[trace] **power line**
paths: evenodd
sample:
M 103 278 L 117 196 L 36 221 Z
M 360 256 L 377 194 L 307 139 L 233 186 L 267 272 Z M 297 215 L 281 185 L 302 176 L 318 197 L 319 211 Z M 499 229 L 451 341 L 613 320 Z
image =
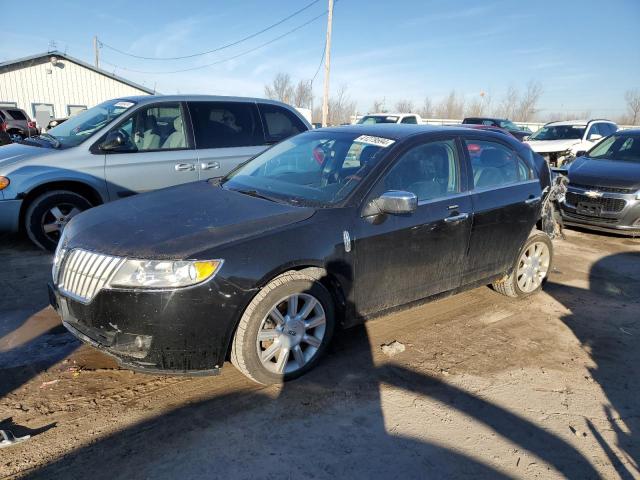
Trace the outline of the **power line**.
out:
M 250 49 L 244 51 L 236 55 L 210 63 L 194 67 L 183 69 L 168 71 L 146 71 L 122 67 L 104 60 L 100 60 L 103 64 L 107 64 L 113 67 L 126 71 L 145 74 L 171 74 L 192 71 L 202 69 L 236 59 L 242 56 L 252 53 L 273 43 L 299 30 L 323 17 L 327 14 L 327 10 L 321 14 L 316 16 L 304 23 L 268 41 Z
M 101 41 L 100 40 L 100 45 L 121 54 L 138 59 L 149 60 L 176 60 L 192 58 L 209 54 L 223 50 L 239 44 L 256 37 L 280 25 L 303 12 L 321 0 L 314 0 L 307 5 L 275 23 L 261 30 L 236 41 L 227 44 L 208 51 L 181 56 L 171 57 L 150 57 L 133 54 L 126 52 Z
M 322 53 L 320 62 L 316 71 L 313 77 L 312 76 L 311 85 L 314 82 L 324 62 L 327 44 L 325 40 L 323 51 Z

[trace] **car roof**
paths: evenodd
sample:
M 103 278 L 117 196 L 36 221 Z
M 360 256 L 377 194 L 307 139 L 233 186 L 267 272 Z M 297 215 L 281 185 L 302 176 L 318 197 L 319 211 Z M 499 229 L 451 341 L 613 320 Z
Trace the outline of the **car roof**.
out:
M 504 134 L 488 130 L 476 129 L 461 126 L 441 126 L 413 124 L 405 124 L 388 123 L 384 124 L 358 124 L 317 129 L 311 132 L 320 132 L 324 131 L 339 132 L 346 132 L 354 134 L 377 136 L 394 140 L 401 140 L 416 135 L 426 133 L 433 133 L 468 134 L 473 133 L 481 135 L 494 136 L 497 138 L 504 138 Z
M 269 99 L 249 97 L 227 96 L 191 94 L 180 94 L 176 95 L 150 95 L 130 96 L 113 99 L 115 100 L 128 101 L 126 100 L 132 101 L 138 104 L 154 103 L 158 101 L 216 101 L 239 102 L 258 102 L 284 106 L 290 109 L 294 110 L 296 109 L 292 106 L 279 101 Z
M 417 115 L 414 113 L 403 113 L 388 112 L 384 113 L 369 113 L 365 115 L 363 115 L 363 117 L 372 116 L 398 116 Z
M 631 129 L 619 130 L 614 133 L 614 135 L 635 136 L 640 136 L 640 129 L 636 128 L 635 129 Z
M 564 126 L 577 125 L 586 126 L 588 123 L 597 121 L 601 122 L 614 123 L 616 122 L 604 119 L 595 119 L 587 120 L 583 119 L 581 120 L 572 120 L 560 121 L 550 122 L 545 125 L 552 126 Z
M 481 117 L 466 117 L 462 120 L 482 120 L 501 121 L 508 121 L 507 119 L 495 117 L 487 117 L 483 116 Z

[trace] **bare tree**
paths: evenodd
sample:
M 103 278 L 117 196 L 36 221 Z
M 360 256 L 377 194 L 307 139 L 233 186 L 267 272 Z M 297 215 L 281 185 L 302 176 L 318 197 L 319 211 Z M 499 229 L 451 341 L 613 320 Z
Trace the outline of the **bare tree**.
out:
M 385 107 L 385 100 L 375 99 L 371 108 L 371 113 L 387 113 L 387 111 Z
M 495 115 L 500 116 L 504 118 L 509 119 L 513 118 L 519 103 L 519 94 L 515 86 L 511 85 L 508 89 L 505 95 L 497 108 L 494 112 Z
M 271 85 L 265 85 L 264 91 L 267 98 L 281 101 L 287 103 L 291 103 L 294 95 L 294 89 L 290 75 L 285 73 L 278 73 L 274 79 Z
M 524 95 L 520 98 L 517 106 L 513 112 L 513 120 L 526 122 L 532 120 L 537 111 L 536 107 L 541 96 L 542 96 L 543 90 L 542 85 L 538 82 L 534 81 L 530 81 L 527 85 Z
M 297 107 L 304 108 L 311 108 L 313 103 L 313 98 L 312 85 L 311 80 L 300 80 L 296 86 L 293 95 L 293 105 Z
M 474 99 L 471 103 L 466 105 L 464 116 L 467 117 L 479 117 L 483 116 L 488 109 L 490 104 L 490 97 L 483 92 L 482 92 L 479 98 Z
M 625 94 L 625 99 L 630 115 L 630 121 L 631 125 L 635 125 L 639 118 L 640 114 L 640 90 L 636 89 L 628 90 Z
M 328 125 L 338 125 L 352 122 L 350 117 L 356 113 L 356 102 L 351 99 L 348 94 L 346 85 L 342 85 L 334 95 L 330 96 L 329 100 Z M 320 121 L 322 114 L 320 107 L 316 107 L 313 112 L 312 116 L 314 122 Z
M 419 109 L 419 114 L 424 118 L 429 118 L 433 117 L 434 113 L 434 107 L 432 102 L 430 98 L 429 97 L 425 97 L 423 104 L 420 110 Z
M 460 119 L 463 117 L 464 109 L 464 99 L 457 94 L 453 89 L 447 97 L 438 104 L 435 109 L 436 116 L 447 119 Z
M 413 103 L 411 100 L 405 99 L 401 99 L 396 103 L 395 108 L 398 113 L 412 113 L 414 109 Z

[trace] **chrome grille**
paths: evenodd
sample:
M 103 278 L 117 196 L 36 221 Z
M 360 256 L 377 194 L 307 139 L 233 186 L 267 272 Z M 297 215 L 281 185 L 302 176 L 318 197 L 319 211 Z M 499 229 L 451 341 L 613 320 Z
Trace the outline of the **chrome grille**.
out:
M 576 205 L 580 202 L 583 202 L 600 206 L 603 211 L 612 212 L 616 213 L 622 211 L 625 207 L 627 202 L 623 199 L 613 198 L 607 197 L 593 198 L 574 192 L 566 192 L 566 202 L 572 205 Z
M 80 249 L 74 249 L 69 252 L 62 261 L 62 266 L 58 275 L 58 288 L 60 292 L 70 297 L 83 303 L 89 303 L 104 286 L 111 276 L 121 264 L 123 262 L 122 258 L 95 253 Z
M 636 191 L 635 189 L 631 189 L 615 187 L 595 186 L 570 183 L 570 186 L 585 190 L 589 190 L 596 191 L 612 193 L 631 194 L 635 193 Z

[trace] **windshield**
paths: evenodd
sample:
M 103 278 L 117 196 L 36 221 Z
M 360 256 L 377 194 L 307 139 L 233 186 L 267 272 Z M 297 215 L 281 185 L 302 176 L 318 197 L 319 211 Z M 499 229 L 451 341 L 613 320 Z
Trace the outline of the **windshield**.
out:
M 382 152 L 395 142 L 388 139 L 344 132 L 325 132 L 319 131 L 304 133 L 283 141 L 229 174 L 222 182 L 223 188 L 293 204 L 327 206 L 343 200 L 366 176 L 382 156 Z
M 626 161 L 640 163 L 640 137 L 623 135 L 612 135 L 594 147 L 588 154 L 588 158 Z
M 49 130 L 47 134 L 53 137 L 59 142 L 61 147 L 72 147 L 78 145 L 98 130 L 120 116 L 126 111 L 136 104 L 132 101 L 114 100 L 110 100 L 69 118 L 67 121 Z
M 518 126 L 511 121 L 507 120 L 502 120 L 498 123 L 500 123 L 500 127 L 509 130 L 513 130 L 517 131 L 520 130 Z
M 391 123 L 398 123 L 398 116 L 374 115 L 368 115 L 361 118 L 358 122 L 358 124 L 370 124 Z
M 583 137 L 586 127 L 583 125 L 561 125 L 557 126 L 545 126 L 540 129 L 529 137 L 530 140 L 556 140 L 579 139 Z

